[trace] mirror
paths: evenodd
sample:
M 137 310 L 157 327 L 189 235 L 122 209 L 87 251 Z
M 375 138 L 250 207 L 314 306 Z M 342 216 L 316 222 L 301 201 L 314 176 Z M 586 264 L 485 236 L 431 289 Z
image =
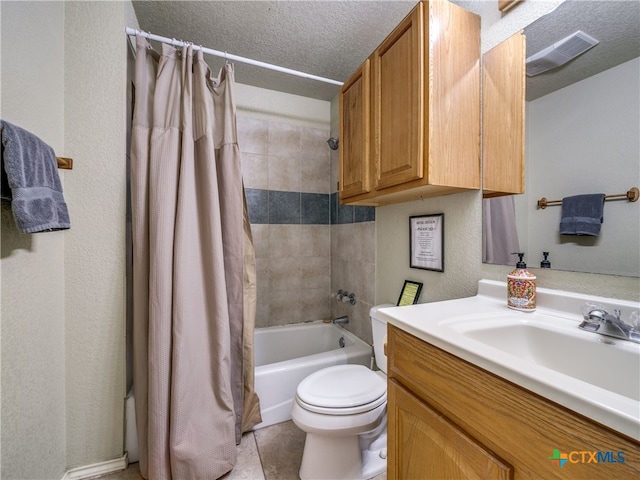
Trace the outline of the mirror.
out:
M 537 201 L 544 197 L 550 200 L 560 200 L 564 197 L 588 193 L 625 194 L 630 188 L 640 186 L 640 73 L 640 11 L 637 2 L 617 1 L 566 1 L 553 11 L 525 28 L 527 43 L 527 58 L 580 29 L 599 40 L 599 44 L 565 65 L 533 77 L 527 77 L 526 132 L 526 175 L 525 194 L 499 198 L 507 210 L 515 213 L 515 225 L 520 251 L 526 253 L 525 260 L 530 267 L 540 267 L 544 252 L 548 252 L 552 269 L 640 277 L 640 202 L 631 203 L 625 199 L 606 201 L 604 205 L 603 222 L 598 236 L 571 236 L 558 234 L 562 206 L 537 207 Z M 483 239 L 508 240 L 507 236 L 492 228 L 484 228 Z M 492 214 L 485 208 L 485 224 L 503 219 L 497 209 L 491 209 Z M 512 255 L 505 260 L 486 260 L 491 263 L 515 265 L 518 256 Z

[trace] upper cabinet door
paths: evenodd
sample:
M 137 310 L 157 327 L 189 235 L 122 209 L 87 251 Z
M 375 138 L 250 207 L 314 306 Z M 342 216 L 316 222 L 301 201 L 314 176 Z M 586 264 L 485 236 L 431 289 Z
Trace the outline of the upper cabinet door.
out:
M 524 193 L 525 157 L 525 77 L 526 38 L 523 32 L 519 32 L 492 49 L 483 56 L 483 120 L 482 124 L 483 146 L 482 160 L 483 164 L 483 193 L 485 197 Z
M 346 198 L 365 193 L 370 192 L 370 125 L 370 61 L 368 58 L 341 88 L 339 99 L 340 116 L 339 183 L 340 199 Z
M 374 156 L 375 188 L 379 189 L 397 185 L 423 177 L 424 87 L 424 36 L 423 5 L 421 2 L 396 28 L 372 54 Z

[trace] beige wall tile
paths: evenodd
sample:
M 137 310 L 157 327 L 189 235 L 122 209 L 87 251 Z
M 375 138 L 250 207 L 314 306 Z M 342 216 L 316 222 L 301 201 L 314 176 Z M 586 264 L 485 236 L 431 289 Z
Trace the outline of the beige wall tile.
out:
M 301 246 L 300 231 L 302 227 L 299 225 L 268 225 L 269 237 L 269 257 L 284 257 L 299 256 Z
M 375 263 L 375 222 L 362 222 L 353 224 L 353 239 L 355 243 L 354 256 L 354 260 L 369 263 Z
M 302 127 L 270 122 L 268 126 L 268 155 L 273 156 L 291 157 L 299 159 L 301 151 L 301 133 Z
M 244 186 L 245 188 L 264 189 L 269 189 L 269 175 L 269 163 L 267 155 L 263 155 L 247 153 L 243 153 L 241 156 L 241 163 Z
M 302 286 L 301 259 L 298 257 L 279 257 L 279 258 L 269 258 L 269 289 L 270 293 L 292 291 L 290 292 L 302 291 Z M 300 295 L 296 294 L 293 299 Z
M 289 291 L 284 291 L 282 292 L 271 292 L 269 296 L 269 326 L 284 325 L 301 322 L 300 305 L 296 296 L 292 296 L 293 292 Z
M 301 191 L 301 164 L 299 156 L 279 156 L 269 155 L 268 159 L 269 163 L 268 174 L 268 190 L 274 190 L 297 192 Z
M 330 257 L 300 257 L 296 259 L 300 264 L 300 276 L 301 282 L 300 287 L 304 293 L 309 289 L 323 289 L 325 298 L 329 297 L 329 291 L 331 287 L 331 280 Z
M 306 151 L 302 153 L 300 172 L 301 182 L 301 192 L 330 194 L 330 182 L 329 163 L 328 156 L 325 158 L 316 158 L 307 155 Z
M 256 317 L 256 328 L 269 326 L 269 287 L 270 283 L 269 260 L 265 258 L 256 258 L 256 284 L 257 294 Z
M 354 224 L 330 225 L 252 225 L 258 265 L 258 311 L 256 323 L 260 326 L 281 325 L 348 314 L 351 319 L 350 330 L 370 343 L 370 325 L 368 313 L 375 291 L 375 222 Z M 250 152 L 243 156 L 243 169 L 246 187 L 285 191 L 329 194 L 336 189 L 338 152 L 330 150 L 326 142 L 330 134 L 325 130 L 248 120 L 240 127 Z M 329 296 L 339 289 L 357 293 L 357 306 L 337 302 Z M 265 134 L 267 139 L 267 152 L 263 149 Z
M 331 149 L 329 147 L 327 143 L 329 136 L 329 132 L 325 130 L 309 128 L 301 128 L 301 149 L 305 156 L 315 159 L 319 159 L 328 161 Z
M 251 227 L 252 234 L 254 247 L 256 258 L 266 258 L 270 255 L 269 244 L 269 225 L 263 224 L 252 224 Z
M 356 306 L 331 300 L 330 305 L 332 318 L 343 315 L 349 315 L 350 321 L 346 328 L 365 341 L 371 344 L 372 340 L 369 311 L 374 301 L 375 293 L 375 222 L 364 222 L 355 224 L 332 225 L 331 240 L 332 255 L 331 260 L 331 292 L 332 296 L 339 289 L 345 290 L 356 295 Z
M 335 242 L 335 250 L 334 247 L 334 243 L 332 243 L 332 256 L 349 261 L 353 260 L 356 248 L 354 238 L 355 228 L 355 224 L 342 224 L 333 226 L 335 232 L 331 233 L 336 235 Z
M 301 187 L 303 192 L 316 193 L 330 193 L 330 154 L 331 150 L 326 142 L 329 137 L 329 132 L 324 130 L 308 128 L 304 128 L 301 132 Z
M 325 257 L 329 258 L 331 254 L 331 225 L 302 225 L 299 227 L 300 231 L 299 255 L 303 257 Z
M 301 297 L 299 303 L 301 312 L 300 313 L 300 321 L 312 321 L 325 319 L 330 317 L 330 312 L 328 290 L 327 288 L 320 288 L 316 289 L 312 288 L 305 288 L 304 293 Z
M 241 153 L 249 153 L 266 155 L 268 152 L 268 122 L 264 120 L 256 119 L 245 117 L 237 117 L 237 123 L 238 143 Z

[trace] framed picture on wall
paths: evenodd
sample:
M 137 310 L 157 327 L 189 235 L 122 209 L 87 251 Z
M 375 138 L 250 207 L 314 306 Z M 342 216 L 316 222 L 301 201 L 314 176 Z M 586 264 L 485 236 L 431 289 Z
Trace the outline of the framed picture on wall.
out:
M 444 253 L 443 249 L 444 229 L 444 213 L 432 214 L 409 217 L 410 229 L 410 267 L 413 268 L 443 272 L 444 270 Z

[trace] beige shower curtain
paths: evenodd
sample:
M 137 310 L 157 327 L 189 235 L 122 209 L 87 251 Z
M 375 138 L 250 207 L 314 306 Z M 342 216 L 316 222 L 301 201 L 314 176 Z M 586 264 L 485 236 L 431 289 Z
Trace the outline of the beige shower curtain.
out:
M 225 65 L 218 79 L 213 79 L 200 51 L 194 53 L 191 46 L 179 50 L 163 43 L 161 55 L 152 50 L 145 38 L 137 36 L 135 99 L 131 154 L 131 190 L 133 221 L 133 295 L 134 301 L 133 336 L 134 386 L 141 475 L 148 479 L 216 479 L 233 468 L 242 431 L 261 421 L 258 399 L 253 388 L 253 331 L 255 319 L 255 259 L 243 189 L 235 120 L 233 66 Z
M 520 251 L 516 223 L 515 204 L 513 195 L 483 199 L 483 263 L 497 264 L 502 265 L 515 265 L 517 258 L 514 253 Z

